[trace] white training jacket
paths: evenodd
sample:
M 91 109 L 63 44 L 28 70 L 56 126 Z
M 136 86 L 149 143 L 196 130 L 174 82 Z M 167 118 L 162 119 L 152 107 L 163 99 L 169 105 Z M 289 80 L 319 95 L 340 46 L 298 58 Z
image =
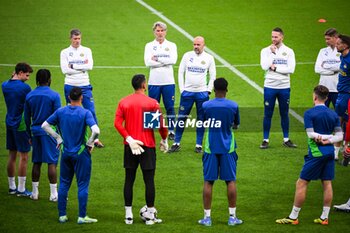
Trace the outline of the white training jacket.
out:
M 215 61 L 213 56 L 204 51 L 201 54 L 197 55 L 193 50 L 184 54 L 179 67 L 178 74 L 178 81 L 179 87 L 181 94 L 185 90 L 191 92 L 202 92 L 206 91 L 211 92 L 213 88 L 213 83 L 216 77 L 216 70 Z M 209 73 L 209 82 L 207 79 L 207 73 Z
M 290 74 L 294 73 L 296 63 L 294 51 L 285 45 L 283 44 L 278 48 L 277 48 L 275 53 L 272 53 L 269 46 L 261 50 L 261 55 L 260 64 L 263 70 L 265 70 L 265 76 L 264 87 L 272 88 L 277 89 L 281 89 L 290 88 Z M 268 68 L 273 64 L 276 66 L 276 71 L 273 71 Z
M 91 49 L 80 45 L 77 49 L 71 46 L 61 51 L 60 60 L 60 64 L 62 72 L 65 76 L 65 84 L 76 86 L 85 86 L 90 85 L 88 70 L 92 70 L 93 66 L 93 61 Z M 73 64 L 73 69 L 69 68 L 68 64 Z
M 175 84 L 174 77 L 173 65 L 177 62 L 177 48 L 176 44 L 165 39 L 161 44 L 155 40 L 146 44 L 145 48 L 144 57 L 145 66 L 150 67 L 150 72 L 148 84 L 151 85 L 166 85 Z M 152 60 L 153 56 L 157 57 L 157 61 Z
M 338 78 L 338 73 L 340 69 L 340 54 L 335 47 L 334 49 L 333 49 L 329 46 L 325 48 L 322 48 L 319 52 L 315 65 L 315 72 L 319 74 L 320 74 L 320 79 L 319 84 L 322 85 L 326 86 L 329 90 L 331 92 L 338 92 L 337 90 Z

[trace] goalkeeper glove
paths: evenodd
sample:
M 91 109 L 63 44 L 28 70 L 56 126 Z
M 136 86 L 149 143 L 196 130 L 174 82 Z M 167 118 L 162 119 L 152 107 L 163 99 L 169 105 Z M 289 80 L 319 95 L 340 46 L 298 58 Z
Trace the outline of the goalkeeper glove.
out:
M 144 152 L 144 149 L 140 146 L 144 145 L 142 141 L 136 140 L 134 139 L 130 136 L 129 135 L 126 139 L 126 140 L 128 143 L 131 149 L 132 153 L 132 154 L 137 155 L 139 155 Z
M 343 153 L 343 158 L 342 165 L 344 166 L 348 166 L 350 159 L 350 147 L 346 146 L 345 147 Z
M 160 151 L 164 152 L 165 154 L 167 152 L 169 148 L 168 144 L 167 139 L 162 139 L 160 142 Z

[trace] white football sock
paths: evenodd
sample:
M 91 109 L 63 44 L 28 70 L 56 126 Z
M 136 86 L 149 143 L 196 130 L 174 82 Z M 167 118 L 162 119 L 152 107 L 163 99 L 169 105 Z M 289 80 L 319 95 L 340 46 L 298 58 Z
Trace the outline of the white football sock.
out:
M 15 177 L 8 177 L 9 189 L 13 189 L 12 190 L 16 189 Z
M 269 142 L 269 139 L 263 139 L 263 141 Z
M 285 138 L 283 139 L 284 141 L 285 142 L 289 141 L 289 138 Z
M 39 193 L 38 189 L 39 185 L 39 182 L 32 182 L 32 191 L 33 195 L 37 195 Z
M 236 216 L 236 207 L 233 208 L 229 207 L 229 215 L 235 218 Z
M 24 192 L 25 190 L 26 176 L 20 177 L 19 175 L 18 180 L 18 191 L 20 192 Z
M 293 219 L 297 219 L 300 211 L 301 209 L 301 208 L 294 206 L 293 206 L 292 210 L 289 216 L 289 218 Z
M 50 195 L 53 197 L 58 197 L 57 188 L 57 183 L 53 184 L 50 183 Z
M 339 150 L 340 152 L 340 147 L 336 147 L 335 145 L 334 150 L 334 154 L 335 158 L 338 158 Z
M 149 217 L 150 219 L 154 219 L 155 207 L 147 207 L 147 212 L 149 213 Z
M 204 217 L 210 217 L 211 215 L 211 209 L 204 209 Z
M 196 147 L 202 147 L 202 145 L 196 144 Z
M 125 206 L 125 218 L 133 218 L 132 207 L 133 206 Z
M 323 205 L 323 210 L 320 218 L 323 220 L 328 218 L 330 209 L 330 207 L 324 206 Z

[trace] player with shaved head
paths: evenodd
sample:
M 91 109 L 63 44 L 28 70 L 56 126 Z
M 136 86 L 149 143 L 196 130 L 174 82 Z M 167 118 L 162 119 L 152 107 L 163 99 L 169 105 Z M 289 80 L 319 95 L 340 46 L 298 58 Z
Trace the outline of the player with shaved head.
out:
M 179 67 L 178 76 L 178 82 L 181 95 L 180 104 L 178 115 L 178 122 L 186 122 L 188 114 L 189 114 L 194 103 L 196 104 L 197 114 L 197 121 L 204 121 L 204 114 L 202 104 L 209 99 L 209 95 L 213 88 L 213 83 L 216 77 L 216 70 L 214 58 L 204 50 L 205 46 L 205 39 L 201 36 L 194 37 L 193 46 L 193 50 L 184 54 Z M 177 124 L 174 143 L 171 147 L 168 152 L 176 152 L 180 150 L 180 142 L 185 128 L 180 126 L 183 124 Z M 202 153 L 202 144 L 204 132 L 204 128 L 199 126 L 196 130 L 197 135 L 196 140 L 195 153 Z M 209 79 L 206 77 L 209 72 Z

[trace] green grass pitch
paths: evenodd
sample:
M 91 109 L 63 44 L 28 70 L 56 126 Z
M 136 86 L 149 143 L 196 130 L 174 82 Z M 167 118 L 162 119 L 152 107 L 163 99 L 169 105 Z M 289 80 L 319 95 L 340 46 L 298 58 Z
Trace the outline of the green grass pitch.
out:
M 69 30 L 77 26 L 83 32 L 82 44 L 92 49 L 95 68 L 90 73 L 97 113 L 101 130 L 101 139 L 107 146 L 103 149 L 95 149 L 93 153 L 93 164 L 88 206 L 88 214 L 100 221 L 96 224 L 79 226 L 76 222 L 78 209 L 76 185 L 74 181 L 69 194 L 68 210 L 69 223 L 59 225 L 56 204 L 48 202 L 49 190 L 46 166 L 42 167 L 40 183 L 40 199 L 35 202 L 26 198 L 18 198 L 7 194 L 8 186 L 6 168 L 8 153 L 5 148 L 5 118 L 6 110 L 3 97 L 0 98 L 0 131 L 0 232 L 213 232 L 345 232 L 350 224 L 350 214 L 331 211 L 329 225 L 325 227 L 313 224 L 313 219 L 320 216 L 322 209 L 322 188 L 320 182 L 312 182 L 309 187 L 307 199 L 302 209 L 298 226 L 282 226 L 275 223 L 275 219 L 287 216 L 292 208 L 295 184 L 303 163 L 303 156 L 307 153 L 306 136 L 301 123 L 291 116 L 290 137 L 298 145 L 297 149 L 283 149 L 278 110 L 274 116 L 270 150 L 260 150 L 259 145 L 262 139 L 263 96 L 218 61 L 217 76 L 226 77 L 229 81 L 228 98 L 237 101 L 241 109 L 241 127 L 236 133 L 239 154 L 237 180 L 238 193 L 237 208 L 238 217 L 244 220 L 244 224 L 233 228 L 227 226 L 228 213 L 225 183 L 218 181 L 214 187 L 212 210 L 213 227 L 207 228 L 198 225 L 196 221 L 202 217 L 202 169 L 201 156 L 193 152 L 195 134 L 194 130 L 185 130 L 181 152 L 169 155 L 161 153 L 157 154 L 156 187 L 156 206 L 163 223 L 155 226 L 145 226 L 137 216 L 138 211 L 144 204 L 144 187 L 140 170 L 134 188 L 134 224 L 130 226 L 124 224 L 123 184 L 124 179 L 122 139 L 113 126 L 114 116 L 119 99 L 131 93 L 130 79 L 136 72 L 148 75 L 149 70 L 143 67 L 144 44 L 154 39 L 151 28 L 154 22 L 162 19 L 135 1 L 111 0 L 42 1 L 2 0 L 0 10 L 0 82 L 6 80 L 12 72 L 16 63 L 22 61 L 35 65 L 29 84 L 35 89 L 35 72 L 42 67 L 49 68 L 52 73 L 52 88 L 61 94 L 63 104 L 63 90 L 64 78 L 58 66 L 60 51 L 69 45 Z M 193 36 L 201 35 L 205 37 L 207 46 L 259 85 L 263 87 L 263 72 L 259 66 L 260 50 L 270 44 L 271 29 L 279 25 L 285 32 L 285 44 L 294 49 L 297 62 L 296 70 L 291 79 L 291 108 L 302 116 L 305 109 L 312 107 L 312 89 L 318 82 L 319 77 L 314 72 L 314 65 L 319 49 L 325 47 L 323 33 L 327 28 L 336 27 L 341 33 L 350 34 L 349 1 L 336 0 L 332 1 L 321 0 L 269 1 L 208 0 L 200 1 L 170 0 L 164 1 L 146 0 L 146 2 Z M 333 204 L 344 203 L 349 197 L 349 169 L 336 164 L 336 178 L 333 184 L 334 192 Z M 177 44 L 179 58 L 174 71 L 177 82 L 177 67 L 183 54 L 192 49 L 192 42 L 169 24 L 167 38 Z M 27 188 L 31 189 L 31 162 L 29 161 L 27 175 Z M 179 103 L 178 88 L 176 94 L 176 107 Z M 320 18 L 326 19 L 327 23 L 317 23 Z M 125 68 L 108 68 L 104 66 L 116 66 Z

